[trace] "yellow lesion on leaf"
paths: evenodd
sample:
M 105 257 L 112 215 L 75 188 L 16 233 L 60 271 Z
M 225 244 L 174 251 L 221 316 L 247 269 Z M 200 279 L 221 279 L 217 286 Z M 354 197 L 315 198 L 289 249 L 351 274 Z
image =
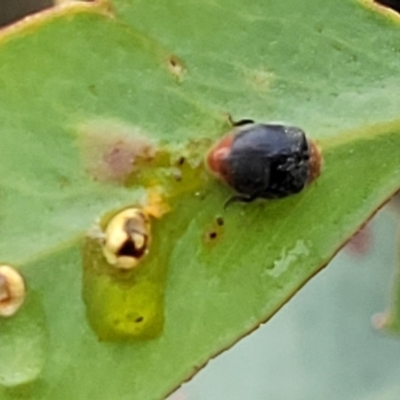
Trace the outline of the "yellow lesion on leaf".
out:
M 147 204 L 143 208 L 148 214 L 155 218 L 160 218 L 167 213 L 171 211 L 171 206 L 166 202 L 165 195 L 162 188 L 158 186 L 155 186 L 147 189 Z

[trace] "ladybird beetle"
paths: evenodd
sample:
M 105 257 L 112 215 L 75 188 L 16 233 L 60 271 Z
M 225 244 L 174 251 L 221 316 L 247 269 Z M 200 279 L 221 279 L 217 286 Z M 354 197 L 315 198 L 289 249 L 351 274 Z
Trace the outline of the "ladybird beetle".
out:
M 234 124 L 235 128 L 215 144 L 207 154 L 206 163 L 211 172 L 234 189 L 238 194 L 229 199 L 228 203 L 235 201 L 250 202 L 258 198 L 270 199 L 281 198 L 300 192 L 307 184 L 318 177 L 321 167 L 321 156 L 317 147 L 313 141 L 309 140 L 301 129 L 296 127 L 276 124 L 258 124 L 250 120 L 244 120 Z

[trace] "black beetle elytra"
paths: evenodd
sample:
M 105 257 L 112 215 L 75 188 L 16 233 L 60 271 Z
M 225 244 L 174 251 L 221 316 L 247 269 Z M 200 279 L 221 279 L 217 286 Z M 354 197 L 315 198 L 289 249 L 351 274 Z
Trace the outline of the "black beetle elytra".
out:
M 250 120 L 236 122 L 236 127 L 213 146 L 208 153 L 206 159 L 207 166 L 216 176 L 234 189 L 238 194 L 232 197 L 229 201 L 237 201 L 250 202 L 258 198 L 270 199 L 286 197 L 299 192 L 309 183 L 319 175 L 321 167 L 321 155 L 315 143 L 307 138 L 304 132 L 299 128 L 291 126 L 272 124 L 257 124 Z

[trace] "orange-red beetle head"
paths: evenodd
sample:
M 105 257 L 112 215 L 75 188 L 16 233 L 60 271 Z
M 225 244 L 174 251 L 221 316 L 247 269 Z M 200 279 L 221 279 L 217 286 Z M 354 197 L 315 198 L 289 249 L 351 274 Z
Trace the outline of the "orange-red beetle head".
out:
M 212 147 L 209 151 L 206 158 L 206 164 L 210 171 L 216 175 L 224 180 L 228 179 L 228 172 L 224 163 L 231 150 L 232 145 L 234 138 L 234 134 L 230 133 L 225 136 Z

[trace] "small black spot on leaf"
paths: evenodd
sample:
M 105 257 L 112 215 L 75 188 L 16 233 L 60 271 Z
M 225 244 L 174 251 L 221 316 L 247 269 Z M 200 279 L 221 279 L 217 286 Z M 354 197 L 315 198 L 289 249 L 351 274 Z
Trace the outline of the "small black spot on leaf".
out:
M 224 220 L 223 218 L 219 216 L 219 217 L 216 218 L 216 223 L 217 221 L 218 226 L 223 226 L 224 224 Z
M 185 158 L 184 157 L 180 157 L 177 163 L 180 167 L 181 166 L 184 164 L 185 160 Z
M 217 232 L 213 231 L 209 233 L 209 237 L 210 239 L 214 239 L 217 238 Z

